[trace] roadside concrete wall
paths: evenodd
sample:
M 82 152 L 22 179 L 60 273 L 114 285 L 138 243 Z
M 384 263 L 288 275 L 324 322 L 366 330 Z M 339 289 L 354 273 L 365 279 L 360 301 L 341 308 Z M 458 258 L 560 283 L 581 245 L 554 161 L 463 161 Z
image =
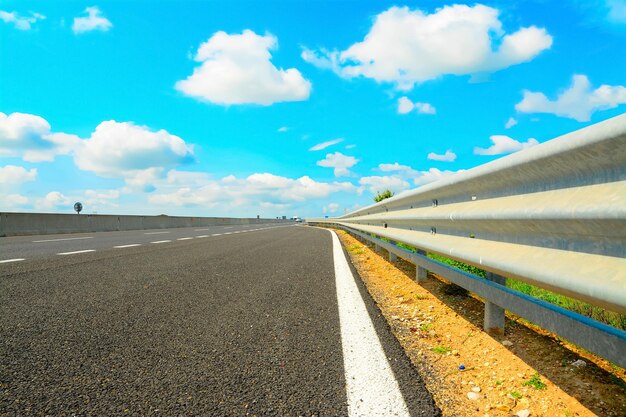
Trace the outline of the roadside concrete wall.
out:
M 10 236 L 73 233 L 130 230 L 161 229 L 166 228 L 187 227 L 252 224 L 282 222 L 288 222 L 290 220 L 245 218 L 193 217 L 161 216 L 147 216 L 71 214 L 10 213 L 6 212 L 0 212 L 0 237 Z

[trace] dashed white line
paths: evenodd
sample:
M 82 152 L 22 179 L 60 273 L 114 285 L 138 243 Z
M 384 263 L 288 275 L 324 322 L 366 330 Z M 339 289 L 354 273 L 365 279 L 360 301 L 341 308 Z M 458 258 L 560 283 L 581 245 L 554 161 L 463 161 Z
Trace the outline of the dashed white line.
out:
M 410 416 L 409 412 L 387 359 L 347 261 L 343 252 L 337 235 L 331 231 L 332 235 L 337 297 L 339 310 L 340 328 L 344 365 L 349 416 Z
M 1 260 L 0 263 L 7 263 L 23 261 L 26 260 L 23 258 L 17 258 L 13 259 Z
M 192 237 L 184 237 L 182 238 L 178 238 L 177 241 L 179 241 L 190 240 L 194 238 Z
M 222 234 L 213 234 L 211 235 L 212 237 L 216 236 L 220 236 Z
M 208 228 L 203 228 L 199 229 L 195 229 L 195 231 L 206 231 L 211 229 Z
M 81 237 L 69 238 L 49 239 L 45 240 L 41 240 L 31 241 L 34 243 L 40 243 L 49 242 L 62 241 L 77 240 L 92 239 L 93 237 L 91 236 L 89 237 Z
M 161 240 L 163 241 L 159 241 L 149 242 L 153 244 L 167 243 L 172 241 L 170 240 Z
M 95 250 L 91 249 L 87 250 L 85 250 L 75 251 L 69 252 L 57 253 L 57 255 L 62 255 L 62 256 L 66 255 L 70 255 L 84 253 L 95 252 Z
M 159 232 L 146 232 L 143 234 L 148 235 L 165 234 L 171 233 L 168 231 L 161 231 Z
M 227 232 L 223 233 L 225 235 L 229 235 L 233 233 L 231 232 Z
M 128 244 L 126 245 L 114 246 L 114 248 L 125 248 L 141 246 L 141 244 Z
M 210 236 L 207 235 L 198 235 L 200 236 L 196 236 L 196 238 L 206 238 Z

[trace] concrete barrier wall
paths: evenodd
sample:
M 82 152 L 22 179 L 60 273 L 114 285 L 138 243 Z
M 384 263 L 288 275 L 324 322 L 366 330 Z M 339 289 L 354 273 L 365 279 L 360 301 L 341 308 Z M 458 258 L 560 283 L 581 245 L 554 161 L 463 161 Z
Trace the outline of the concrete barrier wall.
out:
M 0 237 L 11 236 L 91 232 L 157 229 L 185 227 L 198 227 L 207 226 L 252 224 L 282 222 L 288 222 L 290 220 L 246 218 L 193 217 L 164 216 L 97 215 L 83 214 L 51 214 L 29 213 L 13 213 L 1 212 L 0 217 Z

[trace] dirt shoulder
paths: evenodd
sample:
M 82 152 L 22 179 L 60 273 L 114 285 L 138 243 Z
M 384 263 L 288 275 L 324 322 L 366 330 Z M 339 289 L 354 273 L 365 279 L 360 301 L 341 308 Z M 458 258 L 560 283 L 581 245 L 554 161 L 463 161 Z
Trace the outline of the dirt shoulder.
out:
M 392 264 L 387 261 L 387 252 L 376 253 L 371 247 L 343 231 L 337 230 L 338 235 L 366 286 L 411 360 L 419 370 L 443 415 L 452 417 L 477 416 L 485 417 L 518 416 L 570 417 L 575 416 L 626 416 L 626 374 L 624 370 L 582 351 L 514 316 L 507 317 L 506 332 L 503 337 L 493 337 L 482 331 L 483 302 L 465 294 L 457 287 L 431 276 L 422 287 L 414 281 L 415 267 L 402 259 Z

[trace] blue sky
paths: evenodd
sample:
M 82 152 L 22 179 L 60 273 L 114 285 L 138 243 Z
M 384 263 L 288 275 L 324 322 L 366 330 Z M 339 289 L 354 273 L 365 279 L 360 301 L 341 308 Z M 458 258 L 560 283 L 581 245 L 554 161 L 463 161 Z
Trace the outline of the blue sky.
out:
M 377 190 L 405 191 L 625 112 L 626 104 L 626 0 L 484 2 L 480 3 L 355 1 L 285 1 L 94 1 L 0 1 L 0 211 L 71 212 L 74 201 L 82 201 L 86 213 L 155 214 L 213 216 L 334 216 L 370 204 Z

